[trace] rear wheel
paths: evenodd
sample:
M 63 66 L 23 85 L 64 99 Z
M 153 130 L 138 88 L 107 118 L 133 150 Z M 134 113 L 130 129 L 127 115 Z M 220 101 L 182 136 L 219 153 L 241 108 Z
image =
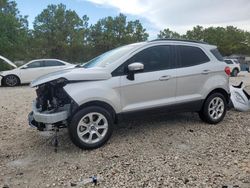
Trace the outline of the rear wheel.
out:
M 235 68 L 232 72 L 232 76 L 235 77 L 237 77 L 239 71 L 236 69 Z
M 20 81 L 18 77 L 14 75 L 7 75 L 6 77 L 5 75 L 3 82 L 5 86 L 12 87 L 16 86 L 20 84 Z
M 90 106 L 92 107 L 87 107 L 77 112 L 72 119 L 72 120 L 69 127 L 69 132 L 72 142 L 77 146 L 83 149 L 94 149 L 99 147 L 106 143 L 107 141 L 110 137 L 112 133 L 113 129 L 113 120 L 111 115 L 106 109 L 96 106 Z
M 222 121 L 226 113 L 227 108 L 226 101 L 225 97 L 220 93 L 213 93 L 207 98 L 204 104 L 202 109 L 199 113 L 201 120 L 210 124 L 216 124 Z

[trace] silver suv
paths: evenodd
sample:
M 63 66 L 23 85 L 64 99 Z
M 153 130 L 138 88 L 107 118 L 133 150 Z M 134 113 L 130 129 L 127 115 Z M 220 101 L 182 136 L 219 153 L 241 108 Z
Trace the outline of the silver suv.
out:
M 230 71 L 216 47 L 202 42 L 174 40 L 155 40 L 153 41 L 132 44 L 117 48 L 98 56 L 82 66 L 53 73 L 47 75 L 39 78 L 31 83 L 31 87 L 37 87 L 37 98 L 33 103 L 33 107 L 32 111 L 29 115 L 29 121 L 30 125 L 42 131 L 67 127 L 71 138 L 74 144 L 81 148 L 88 149 L 98 148 L 106 142 L 110 137 L 112 133 L 114 125 L 122 119 L 131 115 L 145 117 L 148 113 L 177 112 L 197 112 L 202 120 L 208 123 L 213 124 L 219 123 L 225 116 L 227 104 L 229 100 L 229 77 Z

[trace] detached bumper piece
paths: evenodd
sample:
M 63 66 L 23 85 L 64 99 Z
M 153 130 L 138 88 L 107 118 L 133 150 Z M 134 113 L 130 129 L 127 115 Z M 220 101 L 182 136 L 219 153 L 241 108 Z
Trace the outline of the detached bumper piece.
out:
M 28 116 L 29 125 L 34 128 L 34 127 L 41 131 L 46 131 L 53 130 L 56 124 L 57 127 L 65 127 L 65 123 L 70 114 L 70 104 L 68 104 L 62 107 L 48 111 L 42 111 L 41 113 L 40 109 L 36 108 L 36 101 L 34 101 L 32 107 L 32 111 Z

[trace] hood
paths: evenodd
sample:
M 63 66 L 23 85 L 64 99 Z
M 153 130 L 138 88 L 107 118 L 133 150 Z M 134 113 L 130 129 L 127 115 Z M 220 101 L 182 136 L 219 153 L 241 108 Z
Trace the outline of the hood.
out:
M 0 55 L 0 59 L 4 60 L 6 63 L 7 64 L 12 67 L 15 68 L 17 68 L 17 66 L 12 62 L 8 59 Z
M 66 69 L 64 70 L 51 73 L 38 78 L 36 80 L 32 81 L 30 85 L 31 87 L 35 87 L 48 82 L 61 78 L 64 78 L 68 80 L 69 81 L 83 81 L 100 80 L 104 80 L 108 79 L 112 77 L 111 73 L 109 73 L 106 69 L 102 68 L 86 68 L 88 69 L 82 68 L 69 68 L 71 69 Z

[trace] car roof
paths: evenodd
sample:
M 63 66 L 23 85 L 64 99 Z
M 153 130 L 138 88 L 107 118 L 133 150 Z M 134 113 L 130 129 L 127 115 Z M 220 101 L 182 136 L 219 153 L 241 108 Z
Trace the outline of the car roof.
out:
M 174 41 L 178 42 L 176 41 L 183 42 L 188 42 L 195 43 L 204 44 L 208 44 L 208 43 L 203 41 L 193 40 L 179 39 L 154 39 L 156 40 L 152 40 L 149 42 L 160 41 Z
M 186 45 L 201 46 L 206 48 L 210 50 L 213 49 L 217 48 L 217 46 L 206 43 L 207 42 L 193 40 L 177 39 L 157 39 L 155 40 L 149 41 L 149 43 L 166 43 L 173 44 L 182 45 Z
M 29 62 L 34 61 L 42 61 L 51 60 L 62 61 L 64 60 L 56 59 L 35 59 L 33 60 L 32 60 Z
M 35 59 L 28 62 L 29 63 L 37 61 L 59 61 L 67 64 L 71 64 L 67 62 L 59 59 Z

